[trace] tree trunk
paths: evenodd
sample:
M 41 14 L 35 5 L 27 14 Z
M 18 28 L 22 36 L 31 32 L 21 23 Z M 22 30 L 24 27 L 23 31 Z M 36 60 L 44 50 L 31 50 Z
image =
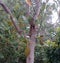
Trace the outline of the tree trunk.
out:
M 26 63 L 34 63 L 34 53 L 36 42 L 36 35 L 37 29 L 36 31 L 36 26 L 35 22 L 38 17 L 38 16 L 40 12 L 40 7 L 41 3 L 40 5 L 40 0 L 34 0 L 35 4 L 36 5 L 34 11 L 35 9 L 33 17 L 32 17 L 30 22 L 29 20 L 30 28 L 30 33 L 29 31 L 30 41 L 29 47 L 30 49 L 30 53 L 27 57 L 26 59 Z M 30 15 L 30 12 L 28 10 L 27 14 Z M 32 0 L 31 1 L 32 3 Z M 28 7 L 29 7 L 29 6 L 28 5 Z
M 36 42 L 36 29 L 34 20 L 32 18 L 32 21 L 30 21 L 30 28 L 29 37 L 30 35 L 29 45 L 28 45 L 30 49 L 30 54 L 27 56 L 26 63 L 34 63 L 34 53 Z
M 33 37 L 31 37 L 29 45 L 30 50 L 30 54 L 28 55 L 26 59 L 26 63 L 34 63 L 34 53 L 36 42 L 35 43 L 35 38 Z

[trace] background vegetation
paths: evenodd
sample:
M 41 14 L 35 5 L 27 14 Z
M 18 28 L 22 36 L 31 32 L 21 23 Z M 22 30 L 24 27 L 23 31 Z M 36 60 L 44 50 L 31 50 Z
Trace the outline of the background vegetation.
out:
M 60 3 L 60 1 L 58 0 L 54 1 L 56 0 L 53 1 L 55 2 L 51 4 L 50 2 L 49 4 L 49 0 L 46 0 L 46 2 L 42 2 L 41 0 L 41 6 L 40 15 L 38 17 L 38 21 L 37 19 L 36 24 L 38 24 L 40 28 L 39 27 L 39 32 L 40 32 L 37 36 L 36 38 L 36 42 L 37 44 L 35 50 L 35 60 L 34 58 L 35 63 L 60 63 L 60 17 L 59 19 L 60 15 L 58 10 Z M 27 44 L 28 40 L 26 40 L 23 36 L 19 36 L 19 35 L 13 25 L 10 19 L 8 14 L 6 14 L 4 10 L 0 5 L 0 63 L 21 63 L 19 62 L 24 63 L 26 62 L 26 54 L 28 53 L 25 53 L 25 51 Z M 27 33 L 28 33 L 29 29 L 29 25 L 28 21 L 29 21 L 31 17 L 27 17 L 25 16 L 28 9 L 25 7 L 26 2 L 24 1 L 26 0 L 3 0 L 4 3 L 9 7 L 11 11 L 14 16 L 18 21 L 19 26 Z M 56 23 L 53 24 L 52 21 L 52 16 L 54 10 L 56 12 L 58 17 Z M 41 34 L 42 31 L 45 31 L 43 32 L 44 38 L 44 45 L 41 45 L 40 42 L 41 39 L 39 34 Z M 32 9 L 31 7 L 30 11 Z M 29 50 L 26 51 L 28 52 Z

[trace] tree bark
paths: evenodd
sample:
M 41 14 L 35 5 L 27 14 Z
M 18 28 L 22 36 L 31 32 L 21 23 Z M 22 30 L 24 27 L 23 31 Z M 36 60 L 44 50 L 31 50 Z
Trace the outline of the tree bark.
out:
M 36 42 L 36 27 L 34 19 L 32 18 L 30 22 L 29 21 L 30 26 L 30 30 L 29 34 L 30 38 L 29 43 L 28 45 L 30 49 L 30 53 L 27 57 L 26 59 L 26 63 L 34 63 L 34 53 Z
M 34 53 L 36 42 L 35 43 L 35 38 L 33 37 L 30 38 L 29 46 L 30 50 L 30 54 L 28 55 L 26 59 L 26 63 L 34 63 Z
M 26 63 L 34 63 L 34 54 L 36 43 L 36 32 L 37 34 L 35 22 L 38 17 L 38 16 L 40 12 L 40 1 L 38 0 L 34 0 L 36 5 L 35 10 L 35 12 L 31 20 L 30 22 L 29 20 L 30 28 L 30 33 L 29 31 L 30 40 L 29 45 L 28 45 L 30 49 L 30 53 L 27 57 L 26 59 Z M 29 11 L 27 12 L 29 13 Z M 31 14 L 27 14 L 29 15 Z

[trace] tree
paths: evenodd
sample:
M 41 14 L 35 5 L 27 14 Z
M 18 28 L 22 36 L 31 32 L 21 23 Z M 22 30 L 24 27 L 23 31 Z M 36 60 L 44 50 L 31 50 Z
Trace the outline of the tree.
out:
M 39 0 L 31 0 L 33 1 L 29 0 L 24 1 L 20 0 L 22 1 L 17 0 L 16 2 L 16 0 L 13 2 L 14 4 L 10 4 L 12 3 L 10 0 L 7 0 L 6 2 L 10 2 L 9 6 L 7 3 L 6 4 L 4 0 L 4 4 L 2 1 L 3 0 L 0 0 L 0 4 L 3 8 L 4 10 L 2 11 L 5 11 L 9 16 L 12 22 L 15 27 L 17 32 L 18 32 L 19 36 L 23 36 L 27 41 L 27 36 L 29 38 L 27 46 L 27 49 L 30 49 L 28 50 L 29 52 L 27 56 L 26 62 L 28 63 L 31 62 L 29 63 L 34 63 L 34 50 L 35 48 L 37 35 L 39 35 L 39 36 L 42 35 L 40 36 L 44 35 L 46 40 L 46 36 L 48 40 L 48 38 L 52 38 L 52 37 L 54 33 L 54 26 L 50 23 L 46 22 L 50 20 L 48 19 L 52 20 L 51 19 L 52 10 L 54 10 L 54 4 L 51 5 L 47 3 L 49 2 L 46 0 L 46 2 L 43 2 Z M 22 9 L 20 9 L 21 6 Z M 21 17 L 20 15 L 21 13 Z M 26 27 L 27 25 L 27 29 Z M 40 33 L 40 35 L 38 34 Z M 16 3 L 16 6 L 15 4 Z
M 35 21 L 38 15 L 39 15 L 40 10 L 39 6 L 40 8 L 40 4 L 39 0 L 35 0 L 36 8 L 35 13 L 34 13 L 32 18 L 31 19 L 29 23 L 30 25 L 29 38 L 30 36 L 29 40 L 30 38 L 29 42 L 29 46 L 28 44 L 30 51 L 30 53 L 27 57 L 26 63 L 30 63 L 28 62 L 33 63 L 34 63 L 34 52 L 36 40 L 35 41 L 36 35 L 36 28 Z M 19 27 L 16 22 L 18 21 L 13 17 L 13 16 L 9 8 L 0 0 L 0 4 L 3 8 L 5 11 L 5 12 L 9 14 L 10 18 L 12 21 L 16 29 L 19 34 L 20 36 L 22 32 L 24 33 Z M 26 35 L 24 34 L 25 39 L 26 37 Z M 36 5 L 36 3 L 37 3 L 37 4 Z M 28 16 L 29 16 L 29 15 L 28 14 Z

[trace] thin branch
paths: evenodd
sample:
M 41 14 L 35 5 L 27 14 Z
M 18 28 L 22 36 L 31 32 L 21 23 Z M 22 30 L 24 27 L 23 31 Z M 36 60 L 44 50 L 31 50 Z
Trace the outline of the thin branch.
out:
M 35 13 L 33 17 L 35 21 L 37 19 L 40 13 L 40 11 L 41 5 L 40 0 L 35 0 L 35 5 L 36 5 L 35 9 Z
M 10 16 L 10 20 L 11 18 L 12 22 L 16 29 L 19 34 L 21 35 L 22 31 L 23 32 L 20 28 L 16 22 L 17 22 L 17 21 L 12 14 L 9 8 L 0 0 L 0 5 L 2 6 L 6 13 L 8 13 Z M 25 35 L 26 35 L 26 34 L 25 33 Z

